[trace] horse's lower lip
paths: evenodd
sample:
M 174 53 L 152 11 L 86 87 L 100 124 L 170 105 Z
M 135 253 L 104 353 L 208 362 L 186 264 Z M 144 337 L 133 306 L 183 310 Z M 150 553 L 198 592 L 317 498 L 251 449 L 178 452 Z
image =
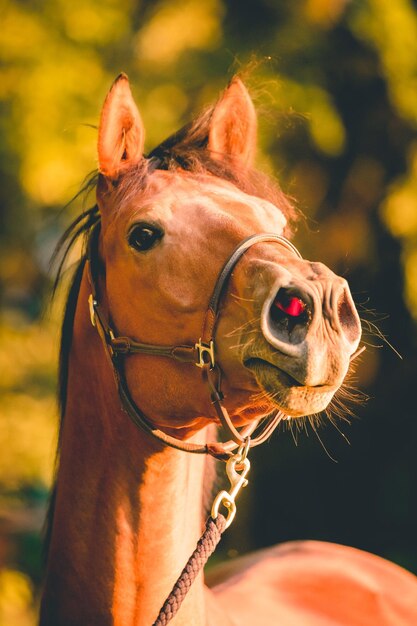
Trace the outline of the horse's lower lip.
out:
M 255 373 L 255 374 L 260 371 L 268 371 L 279 377 L 281 383 L 286 387 L 297 387 L 312 391 L 325 393 L 330 391 L 334 392 L 335 388 L 332 386 L 326 384 L 313 386 L 304 385 L 289 374 L 269 361 L 267 361 L 258 357 L 250 357 L 244 361 L 244 366 Z
M 245 367 L 255 372 L 260 369 L 273 371 L 276 376 L 278 373 L 282 381 L 289 387 L 302 387 L 303 385 L 290 375 L 277 366 L 268 361 L 265 360 L 258 357 L 252 357 L 245 360 L 244 363 Z

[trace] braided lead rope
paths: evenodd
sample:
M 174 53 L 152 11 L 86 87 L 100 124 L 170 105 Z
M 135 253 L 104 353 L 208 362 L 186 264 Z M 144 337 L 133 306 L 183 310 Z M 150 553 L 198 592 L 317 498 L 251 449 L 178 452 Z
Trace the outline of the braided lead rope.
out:
M 179 609 L 192 584 L 217 546 L 226 527 L 227 522 L 225 517 L 219 513 L 216 519 L 209 517 L 206 523 L 206 529 L 197 544 L 196 548 L 188 561 L 176 582 L 170 594 L 163 605 L 156 620 L 152 626 L 165 626 L 175 616 Z

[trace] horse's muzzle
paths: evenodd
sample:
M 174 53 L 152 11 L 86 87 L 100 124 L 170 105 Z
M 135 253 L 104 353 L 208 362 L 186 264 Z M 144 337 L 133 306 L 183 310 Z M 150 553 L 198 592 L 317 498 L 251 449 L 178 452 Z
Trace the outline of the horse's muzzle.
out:
M 335 275 L 326 268 L 325 275 L 314 281 L 292 277 L 286 286 L 274 285 L 264 303 L 261 318 L 262 333 L 267 342 L 276 350 L 274 364 L 285 372 L 301 385 L 308 387 L 329 386 L 336 387 L 340 385 L 348 369 L 350 358 L 357 348 L 361 337 L 361 323 L 348 286 L 345 280 Z

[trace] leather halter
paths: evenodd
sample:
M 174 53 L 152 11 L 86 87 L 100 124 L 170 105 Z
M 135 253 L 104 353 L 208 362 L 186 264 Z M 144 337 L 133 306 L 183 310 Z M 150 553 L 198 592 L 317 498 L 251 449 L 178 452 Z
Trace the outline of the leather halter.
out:
M 98 290 L 99 264 L 98 243 L 100 231 L 100 221 L 93 228 L 89 237 L 87 252 L 87 268 L 91 291 L 89 298 L 91 324 L 96 327 L 110 360 L 123 407 L 135 425 L 163 443 L 177 449 L 193 453 L 209 454 L 219 459 L 226 460 L 231 456 L 233 450 L 249 441 L 249 448 L 263 443 L 285 416 L 280 410 L 265 419 L 265 424 L 259 434 L 252 439 L 251 436 L 259 424 L 260 420 L 256 420 L 238 431 L 222 403 L 224 397 L 221 390 L 221 382 L 222 372 L 216 359 L 215 336 L 221 299 L 231 274 L 238 261 L 251 246 L 261 242 L 276 242 L 300 258 L 302 258 L 295 246 L 284 237 L 273 233 L 264 233 L 251 235 L 238 244 L 225 263 L 216 281 L 203 322 L 201 337 L 195 345 L 156 345 L 138 342 L 129 337 L 117 335 L 101 306 Z M 193 364 L 201 369 L 203 377 L 208 384 L 212 403 L 222 426 L 230 440 L 224 443 L 196 444 L 183 441 L 170 435 L 155 427 L 150 420 L 136 404 L 130 394 L 124 372 L 123 359 L 128 354 L 142 354 L 168 357 L 181 362 Z

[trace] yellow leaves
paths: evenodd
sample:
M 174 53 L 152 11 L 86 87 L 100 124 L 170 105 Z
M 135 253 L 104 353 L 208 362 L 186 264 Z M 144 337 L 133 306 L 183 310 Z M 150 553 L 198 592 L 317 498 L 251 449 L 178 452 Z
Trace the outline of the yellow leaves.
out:
M 38 16 L 30 12 L 24 11 L 15 3 L 8 1 L 2 9 L 1 18 L 0 57 L 3 61 L 25 60 L 30 61 L 33 57 L 34 51 L 43 47 L 46 40 L 46 35 L 44 27 Z
M 383 217 L 388 227 L 393 234 L 404 241 L 403 259 L 405 280 L 405 292 L 411 314 L 417 319 L 417 145 L 415 141 L 409 155 L 409 170 L 407 175 L 396 182 L 391 188 L 386 199 L 381 208 Z
M 3 394 L 0 400 L 0 444 L 2 451 L 0 458 L 0 473 L 3 483 L 16 488 L 23 484 L 40 482 L 46 484 L 50 484 L 52 477 L 57 425 L 55 402 L 53 395 L 42 398 L 37 398 L 23 393 L 17 394 Z
M 409 172 L 405 177 L 398 179 L 394 185 L 390 188 L 388 196 L 382 207 L 382 211 L 385 221 L 393 234 L 398 237 L 417 237 L 417 144 L 415 141 L 409 155 Z
M 51 387 L 53 390 L 55 375 L 57 332 L 52 328 L 44 328 L 38 323 L 20 330 L 3 326 L 0 329 L 0 390 L 17 389 L 22 390 L 31 386 L 31 380 L 40 380 L 40 376 L 49 378 Z
M 20 175 L 23 188 L 32 199 L 42 204 L 65 203 L 71 195 L 75 193 L 86 173 L 95 168 L 95 153 L 96 135 L 94 129 L 87 127 L 86 123 L 96 122 L 98 105 L 93 98 L 96 91 L 100 89 L 104 92 L 104 85 L 109 81 L 91 54 L 85 54 L 83 58 L 74 57 L 69 50 L 60 53 L 55 49 L 48 58 L 40 59 L 38 64 L 27 78 L 25 84 L 26 98 L 20 92 L 14 103 L 14 113 L 16 143 L 15 148 L 21 154 L 21 168 Z M 91 116 L 87 116 L 87 110 Z
M 23 9 L 16 3 L 9 0 L 4 2 L 2 13 L 2 36 L 0 40 L 0 58 L 13 60 L 17 58 L 31 60 L 43 51 L 45 45 L 49 46 L 51 39 L 60 40 L 60 31 L 64 31 L 67 37 L 75 42 L 104 45 L 128 33 L 130 26 L 130 11 L 132 7 L 132 1 L 126 0 L 101 2 L 99 6 L 92 0 L 75 0 L 71 2 L 54 1 L 50 2 L 46 1 L 39 5 L 38 10 L 26 3 Z
M 311 135 L 317 147 L 324 153 L 330 156 L 336 156 L 342 153 L 345 143 L 345 130 L 342 122 L 337 112 L 333 106 L 327 94 L 320 91 L 316 93 L 316 97 L 311 103 L 310 116 L 310 129 Z
M 413 248 L 406 250 L 404 254 L 405 279 L 406 293 L 406 297 L 410 312 L 415 319 L 417 319 L 417 247 L 413 247 Z
M 55 382 L 56 339 L 52 328 L 45 329 L 38 325 L 33 325 L 25 330 L 18 331 L 4 326 L 0 330 L 0 369 L 2 373 L 0 381 L 0 448 L 2 452 L 0 456 L 0 474 L 2 483 L 14 487 L 31 482 L 42 482 L 48 484 L 51 479 L 58 419 L 54 392 Z
M 221 20 L 223 8 L 219 0 L 208 0 L 204 2 L 197 0 L 167 0 L 159 3 L 152 17 L 138 33 L 137 42 L 137 52 L 140 62 L 144 60 L 150 62 L 162 64 L 174 64 L 180 55 L 188 49 L 203 49 L 210 50 L 216 47 L 221 39 Z
M 96 168 L 95 149 L 95 140 L 94 131 L 86 127 L 80 127 L 76 133 L 71 133 L 72 137 L 68 137 L 65 142 L 65 137 L 59 138 L 55 137 L 50 139 L 43 149 L 39 153 L 35 145 L 33 151 L 28 151 L 20 172 L 22 186 L 28 195 L 37 202 L 44 205 L 65 204 L 69 197 L 76 194 L 80 185 L 80 181 L 84 178 L 86 173 Z
M 96 2 L 67 2 L 64 8 L 63 19 L 67 35 L 73 40 L 82 43 L 90 43 L 103 45 L 127 33 L 130 27 L 129 18 L 125 6 L 126 2 L 101 3 L 98 9 Z
M 371 43 L 378 50 L 381 63 L 381 69 L 386 78 L 386 82 L 392 102 L 398 114 L 413 125 L 417 126 L 417 16 L 415 8 L 410 0 L 369 0 L 365 3 L 357 3 L 351 19 L 352 26 L 359 35 Z M 412 315 L 417 319 L 417 146 L 415 142 L 409 156 L 409 170 L 405 177 L 398 179 L 390 189 L 381 209 L 384 220 L 392 233 L 404 241 L 403 258 L 405 285 L 405 294 Z
M 34 605 L 33 590 L 29 578 L 19 571 L 4 568 L 0 572 L 0 626 L 31 626 L 35 623 L 36 617 Z
M 167 83 L 154 88 L 148 93 L 144 103 L 147 114 L 146 119 L 146 126 L 148 130 L 147 142 L 152 146 L 159 142 L 171 133 L 174 128 L 178 128 L 181 123 L 181 118 L 188 105 L 188 99 L 184 91 L 178 86 L 173 83 Z
M 392 233 L 399 237 L 405 237 L 412 236 L 417 234 L 417 180 L 413 179 L 402 185 L 396 185 L 393 192 L 388 198 L 384 206 L 384 218 Z
M 281 107 L 293 107 L 296 112 L 304 116 L 308 124 L 311 137 L 319 150 L 330 156 L 337 156 L 343 151 L 345 143 L 345 130 L 341 119 L 336 108 L 333 103 L 331 97 L 325 90 L 314 84 L 301 84 L 286 78 L 279 84 L 277 98 Z
M 31 200 L 41 204 L 63 204 L 75 193 L 86 174 L 96 167 L 95 153 L 96 135 L 91 129 L 87 130 L 83 124 L 96 124 L 99 110 L 98 94 L 104 94 L 111 78 L 103 67 L 102 61 L 93 48 L 79 46 L 77 42 L 83 36 L 85 41 L 106 42 L 121 35 L 128 21 L 123 5 L 106 2 L 98 12 L 95 3 L 57 3 L 48 9 L 48 2 L 43 5 L 44 15 L 16 8 L 8 1 L 5 13 L 5 37 L 0 39 L 0 58 L 7 61 L 8 65 L 0 70 L 0 97 L 10 100 L 11 122 L 8 132 L 11 151 L 19 156 L 21 185 Z M 75 43 L 62 35 L 62 28 L 67 29 Z M 80 22 L 88 17 L 88 22 Z
M 312 22 L 324 27 L 330 27 L 340 18 L 347 5 L 350 0 L 305 0 L 305 12 L 308 19 Z
M 361 37 L 371 42 L 379 51 L 382 64 L 382 70 L 386 77 L 391 98 L 400 115 L 409 121 L 417 124 L 417 17 L 415 9 L 410 0 L 369 0 L 365 2 L 355 4 L 355 10 L 352 15 L 351 22 L 354 29 Z

